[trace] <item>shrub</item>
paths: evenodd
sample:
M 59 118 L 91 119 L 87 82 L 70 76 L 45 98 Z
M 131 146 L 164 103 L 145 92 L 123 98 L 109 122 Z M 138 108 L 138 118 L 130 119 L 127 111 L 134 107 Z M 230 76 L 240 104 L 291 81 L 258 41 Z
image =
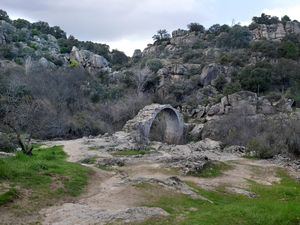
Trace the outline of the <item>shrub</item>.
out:
M 188 28 L 190 32 L 195 32 L 204 33 L 205 31 L 204 25 L 203 27 L 201 24 L 197 23 L 191 23 L 187 25 Z
M 240 83 L 236 82 L 232 82 L 234 83 L 228 83 L 224 86 L 223 90 L 223 94 L 227 96 L 237 92 L 241 91 L 241 87 Z
M 6 11 L 0 9 L 0 20 L 3 20 L 7 22 L 11 22 L 11 21 Z
M 225 65 L 230 64 L 228 63 L 232 62 L 232 59 L 230 55 L 226 54 L 222 54 L 219 59 L 220 64 Z
M 149 69 L 153 72 L 156 73 L 157 71 L 163 67 L 163 65 L 159 59 L 152 59 L 148 60 L 146 64 Z
M 224 76 L 222 75 L 220 76 L 214 81 L 214 85 L 218 91 L 222 92 L 227 82 Z
M 259 93 L 260 92 L 264 92 L 269 90 L 271 80 L 270 80 L 272 68 L 272 66 L 268 64 L 257 64 L 256 66 L 252 66 L 244 68 L 239 74 L 238 77 L 240 83 L 243 89 L 246 90 Z
M 286 23 L 291 21 L 290 17 L 289 17 L 286 15 L 281 18 L 281 22 L 285 25 Z
M 278 17 L 274 17 L 273 15 L 273 17 L 269 15 L 267 15 L 264 13 L 262 13 L 260 17 L 253 17 L 252 20 L 254 23 L 260 24 L 264 24 L 269 25 L 276 24 L 280 22 Z
M 253 43 L 251 46 L 251 50 L 254 51 L 260 52 L 264 54 L 266 56 L 274 58 L 278 56 L 278 44 L 276 42 L 270 41 L 263 40 L 254 42 Z
M 12 60 L 15 56 L 15 52 L 14 54 L 13 49 L 11 45 L 3 45 L 1 46 L 0 47 L 0 56 L 1 56 L 6 59 Z
M 252 40 L 252 36 L 248 28 L 247 27 L 243 27 L 239 25 L 234 25 L 236 26 L 232 27 L 228 33 L 222 33 L 217 39 L 217 46 L 221 47 L 238 48 L 245 48 L 249 47 L 250 41 Z
M 113 50 L 111 53 L 111 60 L 110 60 L 113 65 L 118 66 L 123 66 L 127 64 L 129 60 L 129 59 L 124 52 L 119 51 L 117 50 Z
M 299 58 L 300 52 L 300 50 L 298 46 L 293 42 L 289 40 L 282 42 L 278 50 L 279 55 L 282 57 L 291 59 L 295 59 Z
M 202 62 L 203 54 L 202 52 L 196 51 L 189 51 L 183 54 L 183 62 L 186 63 L 194 63 L 198 64 L 198 63 L 200 64 Z
M 213 34 L 217 36 L 219 35 L 221 31 L 221 27 L 220 24 L 216 24 L 212 25 L 208 30 L 208 33 L 211 34 Z
M 300 141 L 299 132 L 300 130 L 298 126 L 298 131 L 297 133 L 295 132 L 291 134 L 292 135 L 288 137 L 287 144 L 289 153 L 290 153 L 297 157 L 300 157 Z
M 79 67 L 80 63 L 79 65 L 79 62 L 73 59 L 71 59 L 70 62 L 69 67 L 71 68 L 75 68 Z
M 261 159 L 269 159 L 274 157 L 274 153 L 270 147 L 266 145 L 267 144 L 263 142 L 256 139 L 252 139 L 247 145 L 247 153 L 250 157 L 251 156 Z
M 18 19 L 13 21 L 13 25 L 18 29 L 27 28 L 28 30 L 31 26 L 31 23 L 29 21 L 22 19 Z

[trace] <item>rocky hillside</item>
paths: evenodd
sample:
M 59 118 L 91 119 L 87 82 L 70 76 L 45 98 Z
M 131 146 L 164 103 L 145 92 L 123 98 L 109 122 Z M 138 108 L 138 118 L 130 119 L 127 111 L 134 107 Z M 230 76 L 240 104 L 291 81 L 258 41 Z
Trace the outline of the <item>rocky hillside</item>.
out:
M 265 149 L 272 149 L 277 146 L 288 151 L 298 151 L 300 144 L 298 132 L 299 128 L 299 117 L 295 114 L 300 104 L 300 23 L 286 16 L 281 19 L 263 14 L 258 17 L 253 17 L 253 23 L 248 26 L 236 25 L 232 26 L 216 24 L 207 29 L 197 23 L 190 23 L 187 30 L 179 29 L 170 34 L 165 30 L 160 30 L 153 38 L 155 42 L 143 50 L 136 50 L 131 58 L 116 50 L 110 51 L 108 45 L 81 41 L 72 36 L 66 38 L 66 33 L 57 26 L 51 27 L 45 22 L 31 23 L 23 19 L 11 20 L 5 11 L 0 11 L 0 83 L 2 132 L 9 133 L 13 130 L 38 138 L 76 137 L 116 131 L 121 129 L 126 121 L 134 117 L 141 108 L 150 103 L 170 104 L 174 107 L 179 108 L 184 115 L 191 133 L 187 134 L 187 140 L 196 140 L 208 137 L 220 140 L 226 144 L 249 145 L 258 145 Z M 275 129 L 279 131 L 283 129 L 290 135 L 279 138 L 281 132 L 271 132 Z M 2 141 L 2 147 L 11 142 Z M 276 124 L 269 121 L 281 121 Z
M 110 51 L 108 45 L 89 42 L 82 42 L 71 36 L 68 39 L 65 32 L 58 26 L 50 27 L 47 22 L 41 22 L 31 23 L 23 19 L 11 20 L 5 11 L 0 11 L 0 55 L 2 59 L 6 59 L 11 61 L 26 68 L 27 72 L 39 67 L 50 69 L 56 69 L 59 67 L 84 67 L 89 73 L 94 74 L 101 72 L 110 71 L 112 66 L 122 65 L 128 61 L 127 56 L 122 52 L 116 50 Z

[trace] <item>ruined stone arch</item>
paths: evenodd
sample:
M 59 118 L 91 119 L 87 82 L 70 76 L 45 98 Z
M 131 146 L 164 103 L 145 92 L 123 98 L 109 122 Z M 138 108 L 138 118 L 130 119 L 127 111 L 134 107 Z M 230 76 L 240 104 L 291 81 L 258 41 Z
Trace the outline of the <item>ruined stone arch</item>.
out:
M 136 141 L 140 143 L 146 144 L 150 141 L 159 141 L 171 144 L 180 144 L 183 140 L 184 124 L 182 116 L 179 111 L 174 108 L 170 105 L 154 104 L 147 106 L 140 111 L 136 117 L 128 121 L 122 130 L 132 134 Z M 160 129 L 156 127 L 158 127 L 163 124 L 162 130 L 152 130 L 155 129 Z

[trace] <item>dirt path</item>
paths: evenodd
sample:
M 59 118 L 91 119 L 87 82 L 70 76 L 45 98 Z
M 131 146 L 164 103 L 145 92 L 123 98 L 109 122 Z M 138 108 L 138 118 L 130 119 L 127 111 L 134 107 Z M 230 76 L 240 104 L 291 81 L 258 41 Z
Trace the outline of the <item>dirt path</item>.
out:
M 124 220 L 128 222 L 142 221 L 150 217 L 167 215 L 162 209 L 141 207 L 142 203 L 146 201 L 141 190 L 135 187 L 129 180 L 148 179 L 153 179 L 164 180 L 170 177 L 179 174 L 174 174 L 174 171 L 166 169 L 163 165 L 155 161 L 139 159 L 117 171 L 107 171 L 101 170 L 95 167 L 92 167 L 95 172 L 85 193 L 74 203 L 67 203 L 49 208 L 41 211 L 45 218 L 43 224 L 49 225 L 52 224 L 58 225 L 79 224 L 106 224 L 117 220 Z M 254 161 L 241 158 L 230 162 L 235 168 L 226 172 L 222 176 L 215 178 L 207 179 L 192 177 L 179 177 L 184 181 L 191 181 L 203 188 L 208 189 L 213 189 L 224 185 L 228 186 L 230 190 L 241 194 L 248 193 L 246 190 L 248 186 L 248 180 L 253 180 L 259 183 L 270 185 L 275 182 L 279 182 L 279 178 L 276 177 L 276 165 L 270 163 L 266 161 Z M 65 150 L 69 156 L 69 161 L 73 162 L 77 162 L 89 156 L 106 157 L 113 157 L 106 152 L 96 151 L 90 151 L 82 139 L 77 140 L 52 142 L 47 145 L 63 145 Z

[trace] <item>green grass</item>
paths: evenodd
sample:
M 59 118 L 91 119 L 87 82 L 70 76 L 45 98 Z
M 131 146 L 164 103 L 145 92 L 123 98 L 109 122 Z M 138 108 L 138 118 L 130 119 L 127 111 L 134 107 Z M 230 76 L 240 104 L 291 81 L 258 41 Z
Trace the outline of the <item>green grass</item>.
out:
M 15 188 L 11 188 L 10 190 L 2 194 L 0 194 L 0 206 L 1 206 L 13 201 L 14 200 L 18 198 L 18 192 Z
M 270 186 L 266 186 L 255 183 L 251 183 L 251 191 L 257 194 L 258 198 L 250 198 L 240 195 L 227 193 L 224 189 L 216 191 L 210 191 L 198 190 L 201 195 L 210 199 L 213 203 L 200 200 L 194 200 L 184 195 L 173 194 L 171 193 L 159 194 L 159 190 L 148 188 L 149 202 L 148 206 L 155 207 L 161 207 L 171 215 L 165 219 L 151 220 L 140 224 L 147 225 L 166 225 L 164 224 L 177 225 L 300 225 L 300 184 L 281 171 L 279 175 L 282 179 L 281 183 Z
M 217 177 L 223 174 L 223 172 L 224 172 L 233 168 L 233 166 L 225 163 L 223 162 L 210 162 L 206 164 L 203 170 L 199 171 L 200 172 L 192 173 L 188 174 L 188 175 L 205 178 L 210 178 Z
M 0 159 L 0 182 L 8 183 L 13 187 L 18 187 L 18 191 L 22 193 L 28 193 L 25 195 L 14 204 L 18 204 L 18 201 L 27 198 L 30 203 L 27 208 L 33 210 L 55 202 L 56 201 L 68 197 L 74 197 L 79 195 L 84 189 L 87 184 L 90 170 L 78 164 L 72 163 L 66 161 L 67 156 L 60 146 L 44 149 L 33 149 L 33 156 L 30 157 L 18 152 L 15 157 Z M 15 195 L 13 191 L 12 191 L 2 198 L 11 198 Z M 12 208 L 18 208 L 16 205 Z
M 113 152 L 112 155 L 117 156 L 130 156 L 145 155 L 150 153 L 150 150 L 132 150 L 128 149 L 130 150 L 125 150 Z

